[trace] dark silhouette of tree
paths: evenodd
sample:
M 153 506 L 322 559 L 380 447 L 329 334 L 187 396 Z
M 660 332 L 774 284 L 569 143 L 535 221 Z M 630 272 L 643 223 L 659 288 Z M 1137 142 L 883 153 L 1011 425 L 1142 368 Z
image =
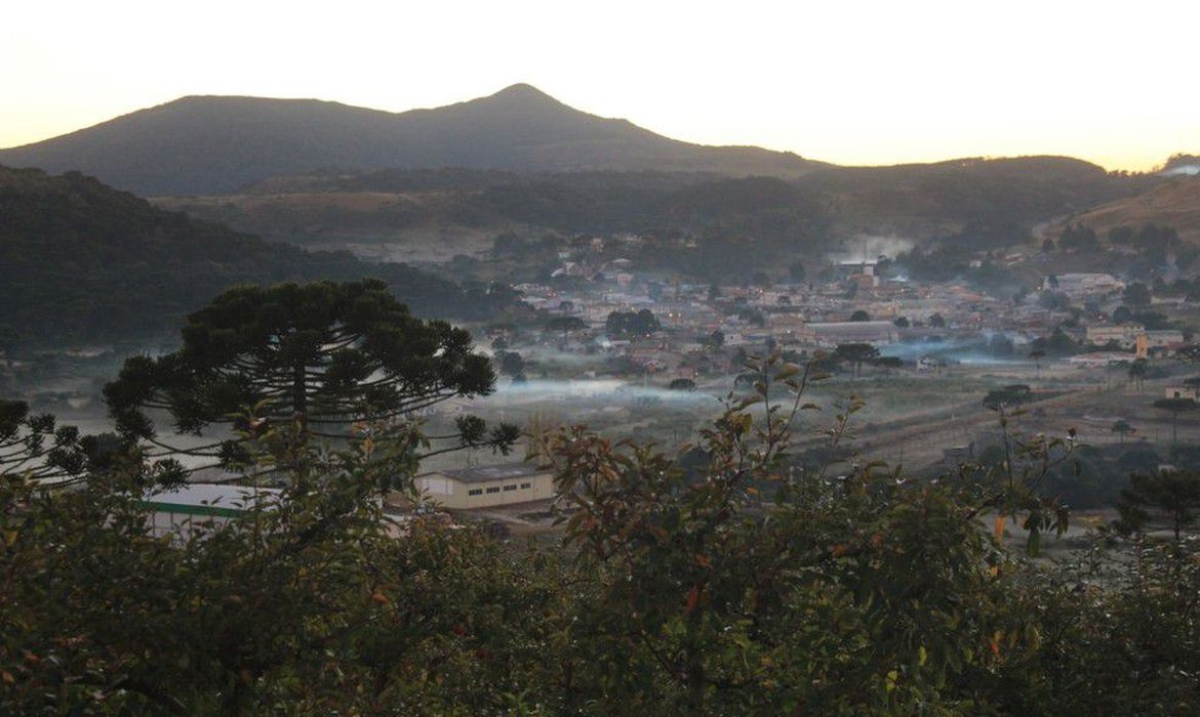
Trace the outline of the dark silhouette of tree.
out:
M 1163 398 L 1155 400 L 1152 404 L 1154 408 L 1170 412 L 1172 416 L 1172 443 L 1177 443 L 1177 425 L 1178 417 L 1181 412 L 1187 412 L 1196 410 L 1199 405 L 1194 399 L 1188 398 Z
M 525 362 L 520 353 L 513 351 L 500 352 L 497 356 L 500 373 L 510 376 L 514 376 L 523 373 L 525 368 Z
M 1032 392 L 1029 386 L 1024 384 L 1011 384 L 998 389 L 991 390 L 982 401 L 983 406 L 993 410 L 1005 408 L 1014 408 L 1028 402 L 1032 397 Z
M 909 328 L 911 324 L 909 319 L 905 316 L 900 316 L 893 321 L 894 325 L 899 328 Z
M 854 378 L 858 376 L 862 365 L 879 359 L 880 355 L 879 350 L 873 345 L 866 343 L 847 343 L 837 345 L 833 355 L 840 362 L 852 365 Z
M 612 337 L 624 337 L 647 336 L 660 330 L 662 325 L 650 309 L 642 309 L 636 312 L 623 312 L 615 311 L 610 313 L 606 320 L 606 332 Z
M 1151 290 L 1144 283 L 1138 282 L 1134 282 L 1126 286 L 1123 295 L 1123 301 L 1124 305 L 1132 307 L 1144 307 L 1150 305 L 1152 298 Z
M 1046 356 L 1045 351 L 1039 349 L 1035 349 L 1030 352 L 1029 356 L 1035 363 L 1035 378 L 1040 380 L 1040 368 L 1041 360 Z
M 1119 437 L 1119 442 L 1123 443 L 1124 438 L 1128 435 L 1134 434 L 1137 430 L 1129 423 L 1123 419 L 1118 419 L 1111 425 L 1111 432 L 1116 433 Z
M 693 391 L 696 387 L 694 380 L 687 378 L 677 378 L 672 380 L 668 386 L 669 390 L 680 390 Z
M 868 313 L 863 310 L 857 310 L 852 313 L 849 320 L 852 322 L 866 322 L 870 321 L 870 317 Z
M 29 478 L 39 480 L 65 480 L 81 474 L 87 466 L 87 457 L 77 429 L 71 426 L 59 426 L 54 416 L 49 414 L 31 414 L 27 402 L 0 399 L 0 478 Z
M 574 316 L 556 316 L 548 319 L 545 325 L 547 330 L 558 331 L 567 334 L 573 331 L 579 331 L 587 328 L 587 323 L 581 318 Z
M 103 389 L 109 410 L 123 436 L 155 442 L 156 430 L 148 410 L 167 410 L 177 431 L 199 434 L 213 423 L 260 431 L 262 424 L 295 423 L 302 435 L 339 437 L 355 421 L 401 419 L 455 397 L 483 396 L 493 392 L 495 376 L 487 357 L 474 351 L 469 333 L 442 321 L 421 321 L 395 300 L 381 281 L 368 280 L 344 283 L 281 284 L 269 288 L 253 286 L 234 288 L 219 295 L 205 308 L 189 316 L 182 333 L 183 345 L 178 351 L 156 358 L 140 356 L 127 359 L 117 379 Z M 481 420 L 460 421 L 461 439 L 468 444 L 487 442 L 506 450 L 518 434 L 513 427 L 498 426 L 488 438 Z M 234 441 L 224 441 L 201 452 L 227 465 L 245 459 Z M 252 425 L 243 424 L 252 415 Z
M 1143 358 L 1138 358 L 1129 364 L 1128 373 L 1130 381 L 1136 385 L 1139 389 L 1143 386 L 1145 378 L 1148 372 L 1149 366 L 1147 359 Z
M 945 328 L 946 324 L 945 318 L 939 313 L 935 313 L 929 317 L 928 322 L 931 327 L 936 328 Z
M 1122 491 L 1118 506 L 1120 517 L 1118 528 L 1125 532 L 1140 532 L 1157 515 L 1168 519 L 1177 545 L 1181 539 L 1183 530 L 1195 522 L 1200 505 L 1200 474 L 1194 471 L 1162 470 L 1154 473 L 1132 474 L 1128 488 Z

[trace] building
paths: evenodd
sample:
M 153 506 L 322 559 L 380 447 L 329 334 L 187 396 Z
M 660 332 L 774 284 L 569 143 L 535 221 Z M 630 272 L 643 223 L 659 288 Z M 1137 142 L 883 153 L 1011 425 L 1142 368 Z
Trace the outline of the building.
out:
M 1110 274 L 1102 273 L 1065 273 L 1053 278 L 1047 276 L 1043 283 L 1043 290 L 1056 290 L 1066 294 L 1072 298 L 1109 294 L 1123 290 L 1126 285 Z
M 260 507 L 271 509 L 277 502 L 281 491 L 277 489 L 246 486 L 200 483 L 193 483 L 149 495 L 137 502 L 138 506 L 150 511 L 150 530 L 155 537 L 173 536 L 179 540 L 186 540 L 199 532 L 206 532 L 219 529 Z
M 1119 324 L 1117 325 L 1108 325 L 1088 326 L 1086 330 L 1086 342 L 1092 345 L 1103 347 L 1111 343 L 1122 348 L 1129 349 L 1135 348 L 1139 336 L 1146 333 L 1144 327 L 1138 324 Z
M 422 498 L 450 509 L 466 509 L 485 508 L 547 499 L 555 497 L 553 472 L 528 463 L 514 463 L 454 470 L 442 470 L 416 476 L 415 484 Z
M 896 342 L 899 338 L 899 330 L 891 321 L 861 321 L 853 322 L 809 323 L 796 331 L 796 338 L 805 344 L 831 348 L 840 344 L 853 343 L 865 343 L 880 345 Z

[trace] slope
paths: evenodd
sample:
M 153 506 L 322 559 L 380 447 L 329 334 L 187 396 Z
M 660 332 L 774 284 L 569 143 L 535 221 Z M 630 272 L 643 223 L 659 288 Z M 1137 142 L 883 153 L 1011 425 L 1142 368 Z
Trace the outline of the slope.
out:
M 467 305 L 459 287 L 400 264 L 372 265 L 361 262 L 346 253 L 309 253 L 292 246 L 272 244 L 218 225 L 193 220 L 182 214 L 159 210 L 132 194 L 117 191 L 77 172 L 54 178 L 38 170 L 16 170 L 0 167 L 0 324 L 16 331 L 24 345 L 43 345 L 67 342 L 102 342 L 145 338 L 177 328 L 182 316 L 197 309 L 222 289 L 241 283 L 266 283 L 375 276 L 387 281 L 399 298 L 424 315 L 460 314 L 480 308 Z

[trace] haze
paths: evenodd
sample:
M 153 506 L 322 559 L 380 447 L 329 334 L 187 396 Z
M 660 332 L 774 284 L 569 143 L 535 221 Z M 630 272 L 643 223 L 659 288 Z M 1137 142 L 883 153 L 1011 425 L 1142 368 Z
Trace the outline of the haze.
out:
M 315 98 L 392 111 L 438 106 L 486 95 L 517 82 L 527 82 L 581 111 L 624 118 L 665 136 L 705 144 L 751 144 L 841 164 L 884 164 L 933 161 L 965 156 L 1070 155 L 1113 169 L 1147 170 L 1175 152 L 1192 151 L 1200 129 L 1200 98 L 1185 80 L 1195 58 L 1186 4 L 1148 1 L 1134 8 L 1078 2 L 981 4 L 951 2 L 751 3 L 640 2 L 556 3 L 535 1 L 386 4 L 351 0 L 317 10 L 276 2 L 157 3 L 117 0 L 107 3 L 12 3 L 0 12 L 0 67 L 4 68 L 0 109 L 0 148 L 31 143 L 194 93 Z

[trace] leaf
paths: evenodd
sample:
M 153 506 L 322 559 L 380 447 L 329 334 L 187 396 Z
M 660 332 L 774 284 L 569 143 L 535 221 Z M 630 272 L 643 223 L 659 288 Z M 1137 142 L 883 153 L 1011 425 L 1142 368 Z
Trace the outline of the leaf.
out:
M 994 534 L 997 541 L 1001 541 L 1004 535 L 1006 524 L 1006 519 L 1003 515 L 999 515 L 995 518 L 994 527 Z
M 700 585 L 696 585 L 691 588 L 687 597 L 686 612 L 688 614 L 692 614 L 698 606 L 701 590 Z

